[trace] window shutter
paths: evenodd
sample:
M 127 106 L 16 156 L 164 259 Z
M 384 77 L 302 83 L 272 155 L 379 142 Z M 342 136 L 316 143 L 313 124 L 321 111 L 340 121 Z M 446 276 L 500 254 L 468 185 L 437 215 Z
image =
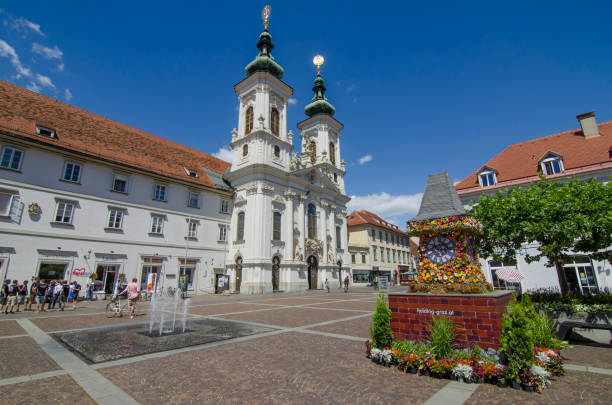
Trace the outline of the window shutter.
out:
M 10 216 L 13 221 L 19 224 L 20 224 L 24 208 L 24 203 L 21 202 L 20 197 L 17 193 L 12 197 L 10 211 Z

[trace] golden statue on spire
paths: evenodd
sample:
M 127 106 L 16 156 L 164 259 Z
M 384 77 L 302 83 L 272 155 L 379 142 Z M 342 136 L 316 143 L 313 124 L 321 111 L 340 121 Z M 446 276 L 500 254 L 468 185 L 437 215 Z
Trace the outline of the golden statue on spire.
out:
M 263 21 L 264 27 L 267 30 L 269 23 L 268 19 L 270 15 L 271 11 L 271 7 L 270 5 L 266 5 L 263 9 L 261 15 Z
M 317 73 L 320 73 L 321 67 L 321 66 L 324 62 L 324 57 L 321 55 L 315 55 L 313 59 L 313 64 L 315 64 L 317 68 Z

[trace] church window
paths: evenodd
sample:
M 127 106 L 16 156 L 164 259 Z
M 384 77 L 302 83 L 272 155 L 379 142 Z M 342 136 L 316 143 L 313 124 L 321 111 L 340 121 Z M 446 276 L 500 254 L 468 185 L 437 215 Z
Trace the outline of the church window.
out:
M 279 113 L 278 111 L 274 106 L 271 110 L 271 118 L 270 116 L 271 124 L 271 131 L 274 135 L 279 136 Z
M 336 182 L 338 182 L 338 178 L 336 173 L 334 173 L 334 182 L 338 183 Z
M 242 152 L 242 156 L 244 157 L 248 155 L 248 144 L 244 144 L 246 145 L 243 145 Z
M 310 158 L 311 164 L 315 164 L 316 162 L 316 157 L 317 153 L 316 148 L 316 144 L 314 141 L 310 141 L 308 145 L 308 151 L 310 154 Z
M 244 235 L 245 217 L 245 213 L 241 211 L 238 215 L 237 220 L 237 233 L 236 237 L 237 241 L 243 241 L 244 239 Z
M 335 146 L 333 142 L 330 142 L 329 147 L 329 156 L 331 163 L 335 165 L 336 163 L 336 157 Z
M 280 150 L 279 146 L 274 146 L 274 156 L 278 158 L 280 157 Z
M 336 247 L 337 249 L 341 249 L 342 248 L 341 231 L 341 227 L 337 226 L 336 229 Z
M 314 205 L 313 204 L 309 204 L 307 213 L 308 217 L 308 238 L 312 239 L 316 239 L 317 224 L 316 223 L 317 218 L 316 217 L 316 209 Z
M 253 129 L 253 122 L 254 114 L 253 107 L 249 106 L 246 111 L 245 118 L 245 135 L 250 133 Z
M 281 213 L 277 212 L 273 212 L 273 226 L 272 239 L 276 241 L 282 240 L 281 239 Z

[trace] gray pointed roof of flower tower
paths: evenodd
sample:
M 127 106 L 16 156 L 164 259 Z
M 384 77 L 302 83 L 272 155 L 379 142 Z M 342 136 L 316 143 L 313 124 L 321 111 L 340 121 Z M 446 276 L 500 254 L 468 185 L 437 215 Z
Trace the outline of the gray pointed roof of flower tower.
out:
M 465 215 L 466 212 L 447 172 L 433 174 L 429 175 L 424 193 L 418 214 L 410 221 L 418 221 L 427 220 L 449 216 L 458 215 Z

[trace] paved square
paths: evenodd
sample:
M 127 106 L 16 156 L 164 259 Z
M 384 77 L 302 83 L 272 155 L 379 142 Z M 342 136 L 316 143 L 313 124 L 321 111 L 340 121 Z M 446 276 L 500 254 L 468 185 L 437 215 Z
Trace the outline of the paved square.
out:
M 375 291 L 355 288 L 350 293 L 315 291 L 254 296 L 200 296 L 190 299 L 189 314 L 195 319 L 217 318 L 274 326 L 275 330 L 271 332 L 131 357 L 97 364 L 88 364 L 49 337 L 55 331 L 140 323 L 147 320 L 150 303 L 139 302 L 137 319 L 105 317 L 105 301 L 81 304 L 76 311 L 15 314 L 0 321 L 0 399 L 7 404 L 101 403 L 186 404 L 210 403 L 221 404 L 423 404 L 433 404 L 443 396 L 445 405 L 474 404 L 539 404 L 572 403 L 598 404 L 609 403 L 609 388 L 612 384 L 612 347 L 599 347 L 576 343 L 564 353 L 568 358 L 568 375 L 555 380 L 550 388 L 539 395 L 488 385 L 461 385 L 461 395 L 457 395 L 457 383 L 409 374 L 376 365 L 365 358 L 364 346 L 376 298 Z

